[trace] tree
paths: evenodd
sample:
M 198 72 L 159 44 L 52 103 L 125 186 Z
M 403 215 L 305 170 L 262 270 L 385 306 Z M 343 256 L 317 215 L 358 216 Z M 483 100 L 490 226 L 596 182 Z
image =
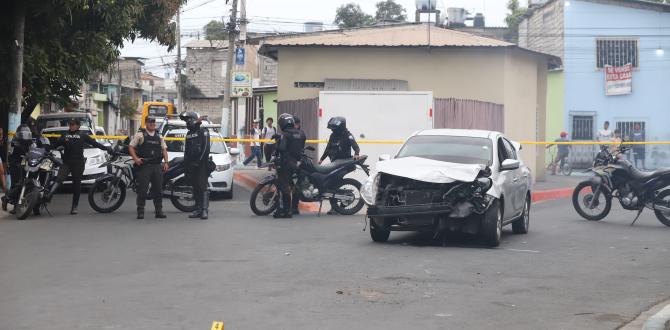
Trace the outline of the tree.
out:
M 138 106 L 138 101 L 134 100 L 130 97 L 126 95 L 122 95 L 120 99 L 120 106 L 119 108 L 121 117 L 127 119 L 133 119 L 137 110 Z
M 406 11 L 404 7 L 393 0 L 384 0 L 386 1 L 381 1 L 376 4 L 377 9 L 376 13 L 375 18 L 377 22 L 385 21 L 404 22 L 407 20 Z
M 23 87 L 24 91 L 23 98 L 24 106 L 22 116 L 26 120 L 36 105 L 50 100 L 62 105 L 68 102 L 70 97 L 79 95 L 80 83 L 88 78 L 90 74 L 96 71 L 106 71 L 119 55 L 119 49 L 128 40 L 133 41 L 138 38 L 156 41 L 171 50 L 175 45 L 175 37 L 176 25 L 170 21 L 185 0 L 156 0 L 148 1 L 138 0 L 116 1 L 82 0 L 11 0 L 6 3 L 10 8 L 20 2 L 25 2 L 25 17 Z M 12 79 L 10 61 L 3 61 L 0 65 L 0 113 L 4 113 L 12 98 L 11 91 Z M 0 42 L 4 45 L 12 44 L 12 10 L 0 12 Z M 0 47 L 0 58 L 10 58 L 12 51 L 11 47 Z
M 509 0 L 507 7 L 509 11 L 505 19 L 505 21 L 509 30 L 507 39 L 515 43 L 518 42 L 518 28 L 523 16 L 526 12 L 527 8 L 519 6 L 519 0 Z
M 204 26 L 205 39 L 210 40 L 228 40 L 228 32 L 225 23 L 220 21 L 212 20 Z
M 352 28 L 365 26 L 374 24 L 374 18 L 363 11 L 358 4 L 353 3 L 349 3 L 341 6 L 337 9 L 334 23 L 338 25 L 341 28 Z

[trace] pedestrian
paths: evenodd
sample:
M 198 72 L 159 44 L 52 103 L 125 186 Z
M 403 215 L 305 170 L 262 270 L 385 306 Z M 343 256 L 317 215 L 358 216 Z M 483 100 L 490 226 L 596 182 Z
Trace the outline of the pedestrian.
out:
M 267 126 L 262 129 L 261 135 L 264 140 L 268 140 L 268 142 L 264 142 L 263 147 L 264 154 L 266 159 L 266 162 L 270 162 L 274 153 L 276 147 L 275 142 L 273 138 L 277 133 L 276 129 L 273 125 L 274 120 L 271 117 L 266 119 L 266 124 Z
M 80 130 L 80 122 L 75 119 L 71 119 L 68 124 L 70 129 L 53 142 L 53 147 L 63 147 L 63 164 L 59 169 L 56 180 L 50 191 L 47 195 L 46 200 L 49 201 L 68 176 L 71 175 L 73 187 L 73 196 L 70 214 L 74 215 L 78 213 L 78 205 L 81 189 L 81 182 L 85 166 L 86 160 L 84 156 L 84 148 L 89 145 L 112 153 L 112 148 L 103 145 L 94 139 L 86 132 Z
M 187 180 L 191 183 L 196 204 L 196 210 L 188 217 L 193 219 L 198 218 L 203 220 L 208 219 L 209 193 L 208 188 L 208 180 L 210 173 L 214 170 L 211 166 L 210 161 L 210 137 L 208 129 L 201 127 L 201 121 L 200 117 L 197 113 L 190 111 L 186 111 L 180 114 L 180 119 L 186 122 L 188 131 L 186 135 L 184 151 L 184 163 L 186 167 L 186 172 Z
M 556 169 L 559 164 L 561 166 L 558 168 L 563 168 L 564 164 L 570 153 L 571 149 L 571 145 L 565 144 L 556 144 L 557 148 L 557 155 L 553 163 L 551 164 L 552 168 L 552 175 L 556 175 Z M 560 142 L 562 143 L 569 142 L 569 139 L 567 137 L 567 132 L 560 132 L 560 138 L 556 139 L 555 142 Z M 555 144 L 551 144 L 546 147 L 548 149 Z
M 275 218 L 292 218 L 292 196 L 293 187 L 292 179 L 293 175 L 298 169 L 298 164 L 302 155 L 306 138 L 302 131 L 294 128 L 294 118 L 289 114 L 282 114 L 277 121 L 282 132 L 277 147 L 277 151 L 279 158 L 277 169 L 277 173 L 279 182 L 279 188 L 281 197 L 277 208 L 273 216 Z
M 641 163 L 641 170 L 646 168 L 645 164 L 646 148 L 645 144 L 633 144 L 632 148 L 634 160 L 633 162 L 635 166 L 638 166 L 638 159 Z M 644 129 L 642 129 L 640 123 L 635 123 L 634 129 L 631 133 L 631 142 L 646 142 L 646 135 Z
M 613 137 L 611 141 L 612 143 L 610 146 L 610 151 L 613 155 L 614 154 L 618 151 L 618 149 L 622 142 L 621 131 L 619 128 L 615 129 L 613 133 Z
M 145 129 L 135 134 L 129 145 L 129 152 L 137 169 L 137 219 L 144 219 L 144 213 L 149 183 L 151 184 L 151 196 L 155 210 L 155 218 L 161 219 L 166 218 L 162 208 L 162 174 L 168 170 L 168 159 L 167 146 L 164 140 L 156 130 L 156 119 L 153 117 L 147 117 L 145 124 Z
M 257 167 L 260 168 L 262 167 L 262 155 L 260 142 L 257 140 L 260 140 L 261 132 L 259 128 L 259 120 L 253 120 L 251 135 L 252 140 L 255 140 L 250 143 L 250 154 L 247 158 L 243 163 L 245 166 L 252 161 L 255 156 L 257 163 Z
M 7 192 L 6 172 L 5 170 L 6 166 L 7 152 L 7 148 L 6 141 L 4 133 L 4 129 L 0 127 L 0 182 L 2 186 L 2 191 L 5 195 Z
M 28 151 L 33 141 L 32 138 L 32 133 L 30 129 L 27 125 L 20 125 L 16 130 L 14 137 L 11 142 L 9 153 L 7 158 L 11 184 L 10 188 L 6 195 L 2 199 L 2 210 L 7 212 L 7 203 L 16 206 L 23 180 L 21 163 L 24 156 Z M 9 213 L 15 213 L 15 207 Z

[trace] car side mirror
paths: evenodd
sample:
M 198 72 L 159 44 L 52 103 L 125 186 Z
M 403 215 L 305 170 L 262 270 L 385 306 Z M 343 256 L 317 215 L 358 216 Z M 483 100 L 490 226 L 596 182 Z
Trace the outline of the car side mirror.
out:
M 518 160 L 511 159 L 507 159 L 503 161 L 501 165 L 501 171 L 505 171 L 514 170 L 518 169 L 520 166 L 520 161 Z
M 386 161 L 391 159 L 391 155 L 387 154 L 383 154 L 379 156 L 379 161 Z
M 240 154 L 240 150 L 237 148 L 231 148 L 230 147 L 229 152 L 232 156 L 236 156 Z

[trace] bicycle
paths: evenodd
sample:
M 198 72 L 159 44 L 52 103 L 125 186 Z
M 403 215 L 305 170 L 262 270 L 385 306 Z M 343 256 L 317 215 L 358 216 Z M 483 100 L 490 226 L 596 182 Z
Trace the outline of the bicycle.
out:
M 559 164 L 555 164 L 556 162 L 556 153 L 558 152 L 553 152 L 552 149 L 558 149 L 556 148 L 550 148 L 556 146 L 550 146 L 547 148 L 551 156 L 551 160 L 547 166 L 547 170 L 553 173 L 559 173 L 565 176 L 570 176 L 573 170 L 571 162 L 568 155 L 561 165 L 559 160 Z M 556 169 L 553 168 L 556 167 Z

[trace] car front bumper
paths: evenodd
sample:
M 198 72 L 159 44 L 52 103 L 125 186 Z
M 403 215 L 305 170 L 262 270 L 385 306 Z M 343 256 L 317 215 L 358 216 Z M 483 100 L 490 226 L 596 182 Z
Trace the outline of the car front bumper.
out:
M 231 168 L 224 171 L 218 172 L 216 171 L 212 172 L 210 177 L 208 181 L 208 190 L 214 192 L 228 192 L 232 190 L 233 174 L 233 169 Z

